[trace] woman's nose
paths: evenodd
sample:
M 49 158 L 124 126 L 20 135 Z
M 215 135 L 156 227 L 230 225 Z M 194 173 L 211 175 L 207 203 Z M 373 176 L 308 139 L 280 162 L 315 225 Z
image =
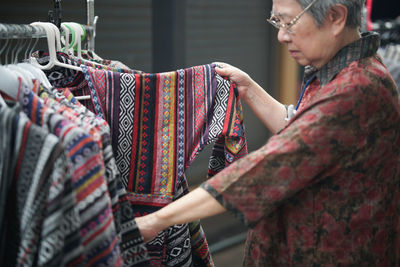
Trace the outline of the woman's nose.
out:
M 290 41 L 291 40 L 291 36 L 290 35 L 285 29 L 281 27 L 280 29 L 279 27 L 278 36 L 277 34 L 278 41 L 282 43 L 286 43 Z

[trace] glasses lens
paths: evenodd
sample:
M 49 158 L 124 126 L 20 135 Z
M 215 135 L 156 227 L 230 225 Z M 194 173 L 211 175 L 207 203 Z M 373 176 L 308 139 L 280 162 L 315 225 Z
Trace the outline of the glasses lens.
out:
M 279 29 L 280 27 L 281 26 L 278 18 L 272 15 L 269 19 L 267 19 L 268 22 L 276 28 Z

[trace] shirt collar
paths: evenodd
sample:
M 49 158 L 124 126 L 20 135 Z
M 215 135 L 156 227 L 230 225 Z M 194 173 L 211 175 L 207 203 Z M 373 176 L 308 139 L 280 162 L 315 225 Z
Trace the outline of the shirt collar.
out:
M 378 49 L 380 44 L 380 38 L 378 33 L 372 32 L 366 32 L 361 34 L 361 38 L 354 42 L 348 45 L 343 48 L 324 66 L 319 70 L 311 66 L 305 67 L 304 80 L 308 80 L 316 72 L 316 76 L 320 82 L 321 86 L 325 85 L 331 81 L 338 73 L 348 66 L 351 62 L 363 59 L 374 55 Z

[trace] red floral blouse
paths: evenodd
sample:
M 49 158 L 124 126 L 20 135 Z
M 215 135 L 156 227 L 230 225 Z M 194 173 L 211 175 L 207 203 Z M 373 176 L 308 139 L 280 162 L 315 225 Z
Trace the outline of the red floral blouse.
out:
M 262 147 L 246 156 L 203 184 L 202 187 L 212 194 L 223 206 L 232 211 L 250 227 L 245 249 L 244 266 L 399 266 L 400 240 L 398 236 L 400 212 L 399 197 L 400 114 L 399 101 L 396 85 L 376 53 L 379 45 L 379 35 L 368 32 L 359 40 L 342 49 L 328 64 L 314 74 L 315 78 L 307 89 L 297 112 L 284 129 L 274 136 Z

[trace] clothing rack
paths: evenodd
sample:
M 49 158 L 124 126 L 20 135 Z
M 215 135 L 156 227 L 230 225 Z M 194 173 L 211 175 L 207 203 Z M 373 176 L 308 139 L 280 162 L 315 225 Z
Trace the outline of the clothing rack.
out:
M 8 24 L 0 23 L 0 39 L 15 39 L 36 38 L 41 38 L 46 37 L 46 34 L 44 29 L 30 25 L 26 24 Z
M 28 24 L 10 24 L 0 23 L 0 39 L 16 39 L 39 38 L 45 38 L 46 34 L 44 30 L 38 27 L 33 26 Z M 96 27 L 98 16 L 94 16 L 94 0 L 87 0 L 87 25 L 82 25 L 86 31 L 87 39 L 87 49 L 94 52 L 95 45 Z M 58 19 L 54 19 L 54 15 L 56 14 L 57 18 L 61 18 L 61 7 L 60 0 L 54 2 L 59 4 L 57 11 L 49 12 L 53 14 L 49 17 L 53 23 L 57 23 Z
M 373 25 L 373 29 L 379 33 L 380 33 L 381 37 L 381 41 L 382 45 L 391 44 L 400 44 L 400 18 L 396 18 L 398 19 L 387 21 L 382 20 L 380 21 L 376 21 Z

